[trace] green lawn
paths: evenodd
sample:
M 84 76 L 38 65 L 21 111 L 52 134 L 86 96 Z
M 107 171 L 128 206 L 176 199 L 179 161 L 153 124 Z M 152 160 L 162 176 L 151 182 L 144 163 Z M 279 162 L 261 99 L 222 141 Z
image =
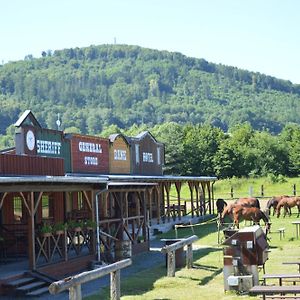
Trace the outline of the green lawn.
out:
M 224 293 L 223 278 L 223 257 L 222 246 L 218 245 L 218 235 L 216 223 L 210 223 L 205 225 L 194 226 L 195 234 L 200 238 L 195 244 L 194 259 L 194 269 L 188 269 L 184 268 L 176 270 L 176 276 L 173 278 L 166 277 L 166 268 L 164 264 L 152 268 L 125 279 L 121 279 L 121 288 L 122 300 L 154 299 L 159 299 L 163 300 L 176 299 L 180 300 L 185 299 L 197 300 L 198 299 L 259 299 L 259 297 L 250 297 L 247 295 L 237 295 L 233 292 Z M 295 273 L 299 270 L 297 266 L 293 266 L 283 265 L 282 262 L 300 260 L 300 240 L 295 239 L 296 233 L 295 226 L 292 221 L 297 220 L 296 215 L 296 209 L 294 208 L 292 217 L 280 218 L 272 218 L 272 231 L 270 235 L 270 249 L 269 258 L 266 264 L 266 273 Z M 178 233 L 180 237 L 189 236 L 193 234 L 192 230 L 190 229 L 181 229 Z M 281 227 L 285 227 L 285 238 L 281 241 L 276 230 Z M 101 289 L 101 299 L 109 299 L 109 288 Z M 171 231 L 161 235 L 157 238 L 171 238 L 175 237 L 175 232 Z M 90 300 L 99 299 L 99 294 L 94 296 L 86 298 Z M 245 225 L 242 221 L 241 228 Z

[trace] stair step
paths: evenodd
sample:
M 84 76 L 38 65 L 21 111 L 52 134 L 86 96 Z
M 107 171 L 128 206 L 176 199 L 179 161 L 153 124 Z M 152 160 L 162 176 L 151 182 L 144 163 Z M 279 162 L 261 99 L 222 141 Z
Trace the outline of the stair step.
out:
M 36 281 L 31 283 L 30 284 L 21 286 L 17 288 L 18 291 L 22 291 L 22 292 L 26 291 L 30 291 L 37 288 L 41 287 L 45 285 L 45 282 L 40 281 Z
M 34 281 L 35 279 L 31 277 L 21 277 L 23 278 L 14 279 L 16 280 L 9 281 L 3 284 L 3 285 L 12 287 L 16 287 L 14 288 L 21 286 L 25 284 L 28 284 Z
M 43 287 L 39 289 L 37 289 L 26 294 L 28 296 L 39 296 L 48 292 L 49 292 L 48 287 L 48 286 L 44 287 Z

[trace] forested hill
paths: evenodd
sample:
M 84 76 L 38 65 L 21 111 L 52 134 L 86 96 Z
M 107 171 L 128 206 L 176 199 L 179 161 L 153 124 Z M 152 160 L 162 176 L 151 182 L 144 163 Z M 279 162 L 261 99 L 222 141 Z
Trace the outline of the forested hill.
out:
M 60 114 L 63 128 L 87 134 L 98 134 L 109 125 L 114 124 L 121 128 L 127 128 L 134 124 L 145 124 L 149 126 L 171 121 L 179 123 L 208 124 L 222 128 L 224 131 L 236 124 L 248 121 L 254 129 L 266 129 L 277 134 L 287 122 L 300 123 L 300 86 L 292 83 L 259 73 L 255 73 L 233 67 L 210 63 L 203 59 L 190 58 L 178 53 L 148 49 L 136 46 L 118 45 L 102 45 L 83 48 L 67 49 L 51 52 L 43 52 L 41 58 L 34 58 L 29 54 L 23 61 L 11 62 L 0 66 L 0 135 L 10 133 L 8 126 L 14 123 L 25 109 L 31 109 L 43 126 L 50 128 L 56 128 L 57 115 Z

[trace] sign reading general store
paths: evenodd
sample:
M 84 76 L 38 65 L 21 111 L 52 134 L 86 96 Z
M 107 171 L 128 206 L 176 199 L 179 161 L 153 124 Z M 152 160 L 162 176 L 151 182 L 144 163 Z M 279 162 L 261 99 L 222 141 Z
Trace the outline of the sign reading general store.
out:
M 79 173 L 88 173 L 109 174 L 109 140 L 102 138 L 93 136 L 89 136 L 76 134 L 69 134 L 64 137 L 70 141 L 71 153 L 71 166 L 72 172 Z

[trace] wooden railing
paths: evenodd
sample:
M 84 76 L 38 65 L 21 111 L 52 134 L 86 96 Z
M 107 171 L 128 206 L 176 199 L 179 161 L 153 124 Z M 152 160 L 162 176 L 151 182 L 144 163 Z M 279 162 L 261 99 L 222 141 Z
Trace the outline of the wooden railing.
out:
M 37 265 L 43 265 L 52 263 L 56 263 L 59 261 L 66 261 L 71 258 L 78 257 L 86 255 L 93 253 L 93 239 L 94 231 L 87 229 L 81 229 L 78 231 L 66 230 L 59 234 L 51 234 L 44 236 L 36 235 L 36 261 Z
M 110 293 L 111 299 L 116 300 L 120 300 L 120 270 L 132 264 L 131 259 L 127 259 L 90 271 L 81 273 L 71 277 L 52 283 L 49 287 L 49 292 L 52 294 L 57 294 L 68 289 L 69 291 L 69 300 L 82 300 L 81 287 L 82 284 L 99 278 L 109 274 L 111 279 L 110 286 Z
M 174 277 L 175 275 L 175 267 L 176 263 L 175 252 L 176 250 L 185 247 L 183 246 L 187 246 L 186 261 L 187 268 L 192 268 L 193 263 L 193 259 L 192 244 L 194 241 L 198 240 L 198 236 L 194 235 L 193 236 L 186 238 L 167 246 L 164 246 L 161 250 L 162 253 L 167 254 L 167 276 L 170 277 Z

